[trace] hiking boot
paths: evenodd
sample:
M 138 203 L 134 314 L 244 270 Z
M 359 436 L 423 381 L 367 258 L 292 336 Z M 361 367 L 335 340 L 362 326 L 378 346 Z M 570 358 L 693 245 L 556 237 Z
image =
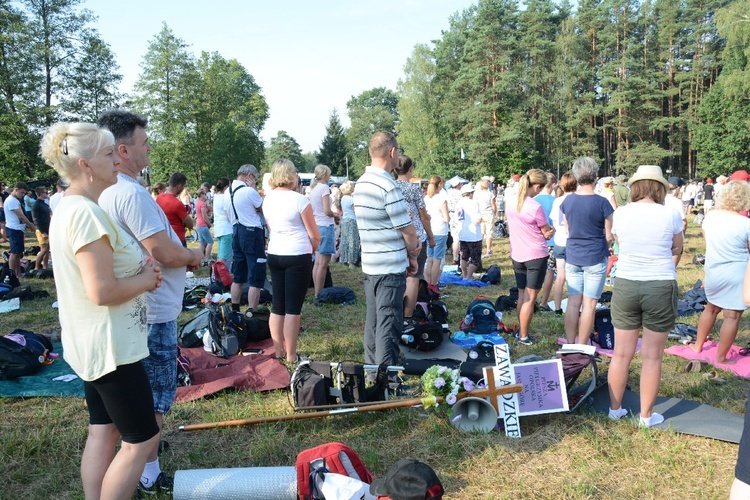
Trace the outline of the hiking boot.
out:
M 517 343 L 524 345 L 530 346 L 535 344 L 535 340 L 529 335 L 525 337 L 516 336 L 516 339 Z
M 145 495 L 154 495 L 158 493 L 171 493 L 173 489 L 174 481 L 172 477 L 167 475 L 163 472 L 161 472 L 154 483 L 149 487 L 144 486 L 142 482 L 139 481 L 136 490 L 136 496 L 139 498 L 145 498 Z
M 419 323 L 412 318 L 407 318 L 405 319 L 404 319 L 402 332 L 405 334 L 411 333 L 415 330 L 415 326 Z

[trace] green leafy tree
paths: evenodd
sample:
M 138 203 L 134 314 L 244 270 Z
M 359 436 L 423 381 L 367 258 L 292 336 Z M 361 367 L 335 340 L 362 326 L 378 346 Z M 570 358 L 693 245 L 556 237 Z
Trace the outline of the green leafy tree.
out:
M 286 131 L 280 130 L 275 137 L 270 140 L 270 145 L 266 148 L 265 155 L 265 169 L 268 170 L 273 163 L 280 158 L 286 158 L 293 162 L 298 171 L 307 171 L 308 163 L 307 159 L 303 155 L 300 146 L 294 138 L 289 135 Z
M 349 175 L 349 178 L 354 178 L 364 171 L 364 167 L 359 171 L 350 170 L 350 160 L 348 147 L 346 133 L 340 121 L 337 110 L 334 108 L 329 118 L 329 122 L 326 127 L 326 133 L 317 156 L 317 163 L 328 165 L 334 176 L 344 176 Z
M 352 152 L 352 168 L 358 172 L 363 172 L 365 167 L 370 163 L 368 148 L 369 142 L 373 134 L 380 131 L 395 133 L 399 121 L 398 108 L 398 97 L 395 92 L 383 87 L 378 87 L 361 93 L 357 96 L 353 96 L 347 103 L 347 109 L 351 124 L 346 133 L 347 139 Z
M 399 118 L 399 122 L 396 126 L 399 144 L 414 161 L 416 165 L 415 175 L 425 177 L 435 172 L 437 167 L 437 153 L 438 141 L 437 119 L 439 111 L 439 107 L 433 87 L 433 82 L 436 72 L 436 65 L 433 52 L 427 45 L 421 44 L 415 46 L 414 50 L 404 66 L 405 78 L 398 81 L 398 101 L 397 110 Z
M 117 89 L 122 79 L 122 75 L 117 72 L 118 66 L 114 59 L 114 55 L 107 44 L 100 39 L 96 33 L 92 32 L 84 40 L 81 47 L 82 55 L 78 58 L 69 72 L 66 83 L 67 92 L 63 99 L 63 108 L 71 119 L 95 122 L 100 113 L 109 108 L 115 107 L 121 98 Z
M 64 79 L 74 63 L 79 51 L 79 46 L 82 38 L 91 36 L 85 25 L 94 19 L 88 10 L 77 11 L 76 7 L 81 4 L 83 0 L 23 0 L 30 19 L 27 25 L 32 39 L 31 52 L 39 62 L 43 76 L 43 125 L 50 126 L 57 118 L 57 105 L 53 104 L 65 87 Z
M 694 128 L 699 161 L 698 172 L 701 176 L 715 176 L 728 173 L 737 169 L 750 169 L 750 16 L 750 2 L 744 0 L 729 5 L 717 12 L 718 30 L 727 42 L 722 54 L 723 70 L 716 83 L 701 102 L 697 113 L 700 123 Z

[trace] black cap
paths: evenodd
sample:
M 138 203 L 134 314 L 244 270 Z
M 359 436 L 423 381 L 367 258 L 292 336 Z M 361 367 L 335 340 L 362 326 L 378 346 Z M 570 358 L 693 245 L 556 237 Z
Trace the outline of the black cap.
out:
M 384 478 L 374 480 L 370 488 L 370 493 L 379 497 L 386 497 L 392 500 L 437 500 L 442 499 L 444 490 L 440 481 L 432 468 L 426 464 L 413 459 L 405 459 L 399 461 L 392 467 Z

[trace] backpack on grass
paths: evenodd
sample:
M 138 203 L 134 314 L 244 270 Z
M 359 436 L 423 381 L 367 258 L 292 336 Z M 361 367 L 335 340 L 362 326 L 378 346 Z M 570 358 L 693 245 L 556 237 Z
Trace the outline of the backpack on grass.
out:
M 230 304 L 217 304 L 211 306 L 209 316 L 209 325 L 208 330 L 211 342 L 207 344 L 204 339 L 204 349 L 218 356 L 225 358 L 238 354 L 247 340 L 247 334 L 244 316 L 241 312 L 232 310 Z
M 368 484 L 372 483 L 373 479 L 372 475 L 355 451 L 343 443 L 339 442 L 332 442 L 300 452 L 297 457 L 295 466 L 297 473 L 298 495 L 300 500 L 320 500 L 325 498 L 316 491 L 315 478 L 320 472 L 327 472 L 344 475 L 361 481 Z
M 211 265 L 211 283 L 214 283 L 220 287 L 223 292 L 228 291 L 233 282 L 228 268 L 224 262 L 216 261 Z
M 470 331 L 477 334 L 484 335 L 499 331 L 497 330 L 502 316 L 499 316 L 493 303 L 485 296 L 479 295 L 471 302 L 467 308 L 466 315 L 459 325 L 459 329 L 463 331 Z
M 180 346 L 187 348 L 197 347 L 203 344 L 203 335 L 205 331 L 209 327 L 210 311 L 209 309 L 204 309 L 178 329 L 178 342 Z
M 614 328 L 612 324 L 611 313 L 610 309 L 600 309 L 595 312 L 594 323 L 594 333 L 592 336 L 592 340 L 598 344 L 602 348 L 611 350 L 614 349 L 615 343 L 615 335 Z
M 414 330 L 408 334 L 401 335 L 401 343 L 415 350 L 427 352 L 434 350 L 442 344 L 444 335 L 442 325 L 434 322 L 416 324 Z
M 0 380 L 13 380 L 19 377 L 36 374 L 44 365 L 51 363 L 47 356 L 52 349 L 52 345 L 47 337 L 23 330 L 17 329 L 10 335 L 22 335 L 25 340 L 25 345 L 0 335 Z

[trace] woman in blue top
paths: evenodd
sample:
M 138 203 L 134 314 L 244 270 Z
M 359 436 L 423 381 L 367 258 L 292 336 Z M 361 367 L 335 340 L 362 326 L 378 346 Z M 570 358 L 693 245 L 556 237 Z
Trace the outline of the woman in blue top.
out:
M 565 335 L 568 343 L 574 343 L 578 332 L 578 343 L 587 344 L 593 327 L 596 304 L 601 296 L 606 278 L 607 261 L 613 238 L 611 230 L 613 209 L 608 200 L 594 192 L 599 166 L 593 158 L 585 157 L 578 160 L 573 164 L 572 172 L 578 184 L 577 191 L 567 196 L 560 209 L 565 218 L 567 230 L 565 273 L 568 291 L 568 299 L 565 317 Z

